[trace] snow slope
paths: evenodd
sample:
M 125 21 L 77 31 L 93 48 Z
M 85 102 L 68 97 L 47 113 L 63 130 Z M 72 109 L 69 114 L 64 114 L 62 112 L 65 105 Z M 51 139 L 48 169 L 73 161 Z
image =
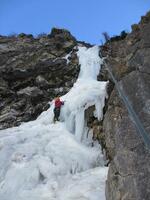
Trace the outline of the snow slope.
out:
M 98 54 L 99 50 L 97 46 L 91 48 L 79 47 L 78 55 L 81 68 L 78 80 L 70 91 L 60 99 L 65 100 L 65 104 L 61 110 L 61 122 L 53 123 L 53 115 L 54 102 L 51 102 L 51 106 L 49 110 L 41 114 L 36 121 L 25 123 L 20 126 L 0 131 L 0 200 L 71 200 L 75 199 L 82 200 L 105 200 L 105 183 L 107 172 L 107 168 L 103 166 L 103 157 L 100 153 L 100 147 L 96 142 L 93 148 L 91 145 L 91 135 L 86 139 L 87 129 L 84 117 L 84 112 L 89 106 L 94 105 L 96 109 L 94 114 L 99 120 L 103 118 L 102 111 L 105 99 L 107 96 L 106 90 L 107 82 L 98 82 L 96 79 L 100 69 L 101 60 Z

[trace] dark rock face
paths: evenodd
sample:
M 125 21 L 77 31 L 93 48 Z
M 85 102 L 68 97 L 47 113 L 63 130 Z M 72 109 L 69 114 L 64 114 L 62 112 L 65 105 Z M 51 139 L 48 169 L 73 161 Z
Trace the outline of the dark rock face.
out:
M 147 150 L 142 139 L 138 134 L 134 124 L 117 92 L 115 86 L 109 98 L 106 112 L 104 116 L 103 127 L 103 137 L 105 141 L 105 146 L 107 153 L 107 155 L 110 161 L 108 177 L 106 185 L 106 200 L 150 200 L 150 151 Z M 124 40 L 107 43 L 105 48 L 103 48 L 102 55 L 108 55 L 107 62 L 108 66 L 110 67 L 120 86 L 123 90 L 141 121 L 145 129 L 150 137 L 150 12 L 144 17 L 142 17 L 141 23 L 132 26 L 132 31 Z M 104 66 L 102 73 L 102 78 L 105 79 L 110 78 Z
M 78 59 L 76 53 L 76 48 L 77 42 L 75 38 L 71 35 L 69 31 L 63 29 L 59 29 L 53 28 L 51 34 L 42 36 L 36 39 L 32 37 L 32 35 L 21 34 L 16 37 L 11 36 L 11 37 L 0 36 L 0 129 L 6 128 L 18 125 L 23 121 L 27 121 L 35 119 L 43 110 L 47 108 L 47 103 L 51 100 L 56 96 L 65 94 L 72 86 L 76 79 L 78 75 L 79 69 Z M 69 54 L 68 60 L 64 57 Z

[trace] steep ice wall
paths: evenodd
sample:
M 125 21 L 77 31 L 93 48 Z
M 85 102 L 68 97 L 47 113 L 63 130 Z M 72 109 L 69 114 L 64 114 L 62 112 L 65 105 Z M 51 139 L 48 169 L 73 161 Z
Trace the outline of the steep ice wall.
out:
M 95 105 L 96 109 L 95 115 L 97 115 L 98 119 L 102 118 L 102 111 L 104 104 L 105 97 L 107 96 L 106 91 L 107 82 L 99 82 L 95 79 L 100 69 L 100 63 L 101 61 L 98 55 L 99 47 L 93 47 L 89 49 L 80 46 L 78 55 L 81 66 L 81 71 L 78 79 L 69 93 L 60 98 L 66 102 L 61 111 L 61 122 L 53 123 L 53 111 L 54 105 L 51 101 L 51 108 L 47 111 L 42 113 L 38 119 L 34 121 L 22 124 L 21 126 L 0 131 L 0 199 L 5 200 L 56 200 L 86 199 L 93 200 L 105 200 L 105 183 L 107 171 L 107 168 L 103 167 L 103 157 L 100 153 L 100 148 L 98 144 L 93 147 L 90 146 L 91 141 L 91 137 L 87 138 L 87 145 L 81 143 L 85 133 L 86 126 L 84 120 L 84 113 L 85 109 L 92 105 Z
M 90 106 L 95 105 L 96 110 L 95 111 L 95 116 L 99 119 L 97 120 L 101 120 L 103 116 L 103 108 L 105 103 L 105 99 L 107 96 L 106 88 L 107 86 L 107 82 L 102 82 L 97 81 L 97 75 L 99 74 L 100 68 L 102 61 L 99 56 L 99 46 L 95 46 L 89 49 L 85 47 L 79 47 L 78 55 L 80 67 L 80 71 L 79 76 L 76 82 L 72 88 L 69 93 L 62 97 L 63 98 L 61 99 L 65 101 L 65 105 L 62 110 L 62 119 L 64 120 L 67 127 L 71 132 L 75 133 L 75 136 L 78 141 L 81 141 L 84 136 L 85 130 L 85 124 L 84 113 L 86 109 Z

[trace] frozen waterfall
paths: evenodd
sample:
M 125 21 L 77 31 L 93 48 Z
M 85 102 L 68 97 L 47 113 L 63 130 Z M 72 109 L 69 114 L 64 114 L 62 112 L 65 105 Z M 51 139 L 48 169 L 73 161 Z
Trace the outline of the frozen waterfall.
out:
M 78 56 L 81 67 L 79 76 L 76 82 L 70 91 L 65 95 L 60 98 L 66 103 L 62 108 L 61 113 L 61 122 L 53 123 L 53 111 L 54 105 L 52 101 L 50 109 L 42 113 L 35 121 L 24 123 L 20 126 L 0 131 L 0 200 L 71 200 L 75 199 L 82 200 L 105 200 L 105 183 L 107 172 L 107 168 L 103 166 L 103 157 L 100 151 L 99 144 L 95 143 L 94 147 L 89 146 L 92 141 L 90 135 L 89 138 L 85 138 L 86 130 L 86 126 L 84 117 L 84 113 L 87 108 L 95 104 L 95 110 L 94 115 L 100 120 L 103 116 L 103 110 L 105 99 L 107 96 L 106 88 L 107 86 L 107 82 L 101 82 L 97 81 L 97 76 L 100 70 L 101 60 L 99 56 L 99 48 L 95 46 L 91 48 L 78 47 Z M 87 140 L 87 144 L 82 142 L 83 138 Z

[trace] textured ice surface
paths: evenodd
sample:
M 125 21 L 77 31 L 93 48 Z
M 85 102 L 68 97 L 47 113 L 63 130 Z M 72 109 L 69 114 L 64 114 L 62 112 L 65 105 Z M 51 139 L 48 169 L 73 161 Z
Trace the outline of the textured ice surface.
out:
M 81 200 L 105 200 L 105 182 L 108 169 L 103 166 L 103 157 L 101 153 L 99 145 L 95 143 L 94 147 L 91 147 L 91 134 L 88 138 L 85 137 L 86 131 L 86 126 L 84 116 L 84 112 L 90 105 L 95 105 L 96 109 L 95 113 L 100 120 L 102 117 L 102 110 L 104 105 L 104 101 L 107 95 L 106 90 L 107 82 L 98 82 L 96 79 L 98 73 L 99 73 L 101 61 L 98 55 L 99 47 L 93 47 L 88 49 L 84 47 L 79 47 L 78 55 L 81 66 L 79 77 L 70 92 L 60 98 L 65 101 L 65 105 L 62 107 L 61 114 L 61 122 L 53 123 L 53 110 L 54 106 L 52 101 L 49 110 L 41 114 L 37 120 L 23 124 L 19 127 L 16 127 L 0 131 L 0 200 L 72 200 L 76 199 Z M 86 139 L 86 143 L 82 138 Z

